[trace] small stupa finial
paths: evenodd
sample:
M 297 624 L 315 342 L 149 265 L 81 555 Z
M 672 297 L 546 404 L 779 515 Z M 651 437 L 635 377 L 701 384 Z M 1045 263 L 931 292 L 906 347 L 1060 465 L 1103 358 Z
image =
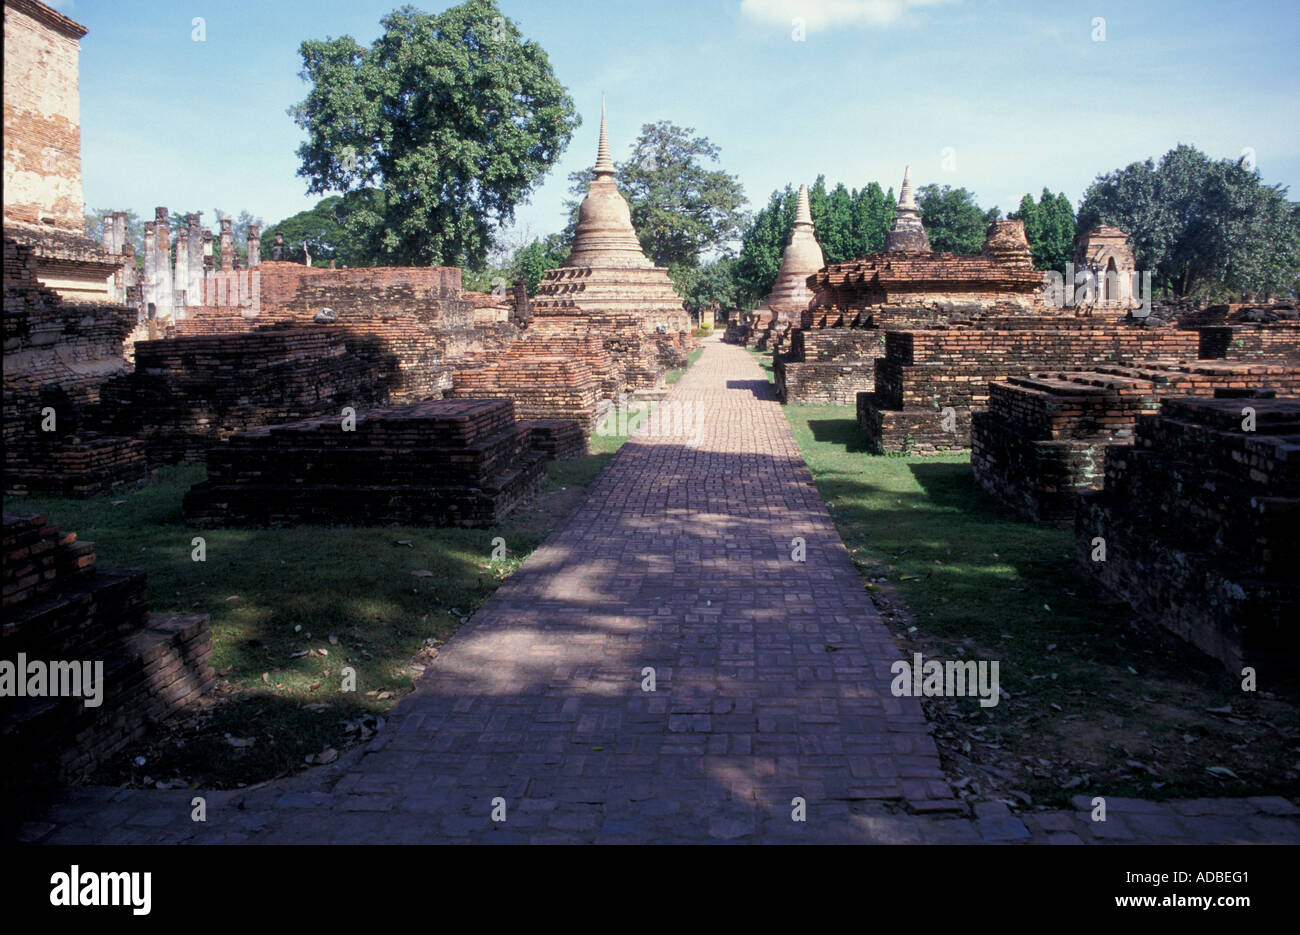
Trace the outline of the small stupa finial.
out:
M 597 159 L 594 168 L 596 176 L 615 174 L 615 169 L 610 154 L 607 135 L 605 111 L 605 101 L 604 94 L 602 94 L 602 104 L 600 129 Z
M 807 225 L 811 227 L 812 222 L 808 192 L 806 184 L 801 184 L 798 192 L 795 225 Z
M 897 204 L 899 208 L 917 209 L 917 205 L 914 198 L 912 186 L 910 179 L 910 166 L 905 166 L 905 172 L 899 197 Z

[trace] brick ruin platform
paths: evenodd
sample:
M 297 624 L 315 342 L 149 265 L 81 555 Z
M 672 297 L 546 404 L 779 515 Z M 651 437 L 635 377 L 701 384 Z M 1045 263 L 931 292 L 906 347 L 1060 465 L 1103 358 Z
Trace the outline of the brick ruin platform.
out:
M 547 460 L 564 460 L 583 456 L 587 454 L 587 441 L 578 422 L 574 420 L 554 419 L 538 419 L 534 420 L 520 420 L 519 424 L 530 432 L 530 447 L 544 455 Z
M 394 399 L 414 401 L 441 397 L 453 388 L 453 373 L 459 361 L 469 355 L 500 352 L 520 336 L 520 327 L 493 314 L 495 307 L 482 301 L 490 298 L 462 292 L 459 268 L 391 267 L 328 269 L 268 260 L 257 267 L 256 308 L 206 307 L 188 310 L 188 317 L 173 322 L 173 334 L 183 336 L 259 331 L 271 325 L 312 326 L 323 309 L 329 309 L 329 327 L 343 333 L 349 352 L 369 361 L 381 373 Z
M 575 421 L 586 440 L 595 430 L 602 412 L 601 384 L 584 360 L 548 354 L 546 344 L 523 341 L 513 346 L 507 353 L 489 363 L 457 372 L 454 399 L 507 399 L 513 401 L 515 413 L 522 419 L 567 420 Z
M 16 664 L 21 655 L 28 662 L 103 662 L 102 704 L 86 707 L 85 697 L 33 696 L 6 698 L 0 711 L 0 757 L 6 765 L 0 784 L 0 796 L 10 806 L 51 783 L 85 778 L 109 757 L 144 735 L 150 726 L 190 709 L 213 683 L 208 616 L 148 612 L 145 572 L 98 570 L 93 546 L 49 523 L 45 516 L 4 514 L 3 629 L 0 633 L 0 659 Z
M 990 320 L 1071 318 L 1042 302 L 1043 274 L 1034 268 L 1021 221 L 990 223 L 981 255 L 968 255 L 930 251 L 914 205 L 896 218 L 892 249 L 845 263 L 831 265 L 807 278 L 815 297 L 789 338 L 789 351 L 774 358 L 774 374 L 779 397 L 786 403 L 853 405 L 859 393 L 876 391 L 877 360 L 885 354 L 885 334 L 894 331 L 931 328 Z M 910 200 L 910 185 L 905 177 L 906 194 Z
M 97 412 L 102 384 L 128 370 L 122 351 L 124 338 L 134 325 L 134 314 L 124 307 L 106 303 L 80 304 L 64 302 L 54 291 L 42 287 L 37 280 L 35 258 L 30 248 L 5 237 L 4 242 L 3 322 L 4 344 L 4 491 L 9 497 L 48 491 L 69 496 L 94 496 L 145 480 L 150 474 L 143 444 L 132 438 L 101 433 Z
M 1243 666 L 1256 666 L 1262 685 L 1296 673 L 1300 643 L 1300 588 L 1294 570 L 1300 566 L 1300 536 L 1295 535 L 1300 511 L 1300 399 L 1178 398 L 1164 400 L 1159 413 L 1139 417 L 1133 446 L 1113 446 L 1107 454 L 1105 489 L 1080 495 L 1075 528 L 1078 559 L 1105 586 L 1144 616 L 1214 656 L 1239 678 Z M 1255 431 L 1243 431 L 1243 409 L 1249 405 L 1256 413 Z M 1092 561 L 1098 537 L 1105 542 L 1105 561 Z
M 537 488 L 545 477 L 545 455 L 533 447 L 530 428 L 515 421 L 513 403 L 503 400 L 438 400 L 358 412 L 354 430 L 347 431 L 335 415 L 264 427 L 237 434 L 207 453 L 208 478 L 185 494 L 183 509 L 187 522 L 200 525 L 269 525 L 311 523 L 358 525 L 387 524 L 481 526 L 496 524 Z
M 1147 362 L 1126 366 L 1101 366 L 1090 372 L 1045 372 L 989 384 L 989 410 L 972 413 L 971 462 L 974 475 L 987 492 L 1029 520 L 1072 526 L 1079 492 L 1102 488 L 1108 446 L 1131 444 L 1139 416 L 1157 411 L 1164 397 L 1212 395 L 1216 390 L 1229 390 L 1251 395 L 1264 389 L 1284 397 L 1300 397 L 1300 364 L 1197 361 L 1193 362 Z
M 1098 366 L 1154 359 L 1186 360 L 1196 357 L 1198 334 L 1169 328 L 1151 328 L 1104 320 L 1019 317 L 941 329 L 887 332 L 884 356 L 876 361 L 875 391 L 858 393 L 857 420 L 878 450 L 929 452 L 970 448 L 971 411 L 987 407 L 990 383 L 1041 370 L 1093 370 Z M 942 411 L 950 407 L 952 419 L 946 426 Z
M 324 326 L 274 328 L 256 332 L 189 337 L 137 343 L 135 372 L 106 382 L 101 392 L 106 424 L 114 433 L 134 436 L 144 442 L 151 462 L 199 461 L 208 448 L 242 430 L 317 415 L 338 416 L 344 407 L 358 409 L 387 401 L 390 370 L 350 352 L 343 333 Z

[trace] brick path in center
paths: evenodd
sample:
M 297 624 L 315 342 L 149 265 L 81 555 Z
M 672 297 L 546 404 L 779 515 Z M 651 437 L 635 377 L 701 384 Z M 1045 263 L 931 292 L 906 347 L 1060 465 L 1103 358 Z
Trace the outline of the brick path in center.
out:
M 441 651 L 374 741 L 299 777 L 246 790 L 207 794 L 208 822 L 192 822 L 189 792 L 76 788 L 22 833 L 26 840 L 171 843 L 644 842 L 957 842 L 989 840 L 1134 840 L 1122 813 L 1147 822 L 1141 840 L 1193 840 L 1198 813 L 1221 823 L 1208 839 L 1296 840 L 1297 810 L 1283 799 L 1242 800 L 1240 814 L 1130 803 L 1097 832 L 1082 812 L 1043 813 L 1022 823 L 998 803 L 984 803 L 972 819 L 952 795 L 918 702 L 890 695 L 890 664 L 899 656 L 825 510 L 764 372 L 744 349 L 706 341 L 704 354 L 672 390 L 659 411 L 682 416 L 664 432 L 630 438 L 590 489 L 587 497 Z M 807 821 L 792 821 L 793 798 L 805 800 Z M 791 559 L 794 538 L 805 541 L 806 562 Z M 652 668 L 655 691 L 642 689 Z M 492 820 L 503 803 L 506 821 Z

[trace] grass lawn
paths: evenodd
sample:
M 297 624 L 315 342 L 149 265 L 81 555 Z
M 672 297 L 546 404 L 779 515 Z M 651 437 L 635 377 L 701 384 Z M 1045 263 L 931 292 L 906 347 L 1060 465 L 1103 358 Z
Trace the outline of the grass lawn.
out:
M 1300 722 L 1294 690 L 1246 692 L 1212 660 L 1133 616 L 1126 606 L 1109 599 L 1076 564 L 1072 532 L 1022 522 L 982 492 L 971 474 L 968 456 L 880 456 L 869 454 L 851 407 L 788 407 L 784 412 L 843 539 L 907 659 L 917 650 L 929 658 L 998 660 L 1004 697 L 996 707 L 982 709 L 974 699 L 924 699 L 948 771 L 965 794 L 1036 805 L 1062 806 L 1075 794 L 1129 795 L 1155 799 L 1207 795 L 1300 794 Z
M 256 782 L 294 771 L 310 756 L 330 759 L 348 743 L 367 738 L 439 647 L 525 558 L 579 499 L 624 438 L 593 438 L 594 455 L 550 464 L 544 490 L 499 526 L 486 529 L 305 526 L 275 529 L 199 529 L 186 526 L 179 510 L 183 493 L 206 475 L 203 466 L 164 467 L 157 483 L 108 498 L 74 500 L 46 497 L 5 500 L 6 511 L 44 513 L 62 528 L 96 544 L 99 567 L 146 569 L 151 610 L 211 614 L 214 666 L 221 677 L 209 710 L 174 730 L 162 730 L 105 765 L 96 780 L 114 783 L 192 785 L 223 788 Z M 346 664 L 356 670 L 356 692 L 342 693 L 340 669 Z M 206 562 L 193 562 L 191 540 L 198 534 L 206 539 Z M 493 538 L 504 537 L 508 557 L 492 561 Z

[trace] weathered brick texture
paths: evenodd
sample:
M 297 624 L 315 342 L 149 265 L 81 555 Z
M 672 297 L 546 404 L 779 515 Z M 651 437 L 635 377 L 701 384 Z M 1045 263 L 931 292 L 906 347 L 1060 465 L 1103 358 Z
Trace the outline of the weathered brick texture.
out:
M 514 407 L 509 400 L 440 400 L 359 412 L 352 431 L 334 416 L 271 426 L 237 434 L 207 453 L 208 478 L 185 494 L 184 511 L 188 522 L 201 525 L 322 523 L 371 525 L 389 523 L 428 525 L 487 526 L 498 522 L 538 487 L 544 477 L 546 456 L 532 445 L 532 428 L 514 419 Z
M 1183 397 L 1164 400 L 1159 413 L 1139 417 L 1133 445 L 1112 447 L 1107 451 L 1105 489 L 1080 495 L 1075 525 L 1078 559 L 1105 586 L 1147 617 L 1223 662 L 1235 677 L 1247 664 L 1273 680 L 1296 673 L 1300 647 L 1300 588 L 1294 575 L 1300 556 L 1295 517 L 1300 513 L 1300 399 L 1203 398 Z M 1243 409 L 1248 406 L 1256 412 L 1256 430 L 1244 431 Z M 1105 561 L 1093 561 L 1099 539 L 1105 543 Z

